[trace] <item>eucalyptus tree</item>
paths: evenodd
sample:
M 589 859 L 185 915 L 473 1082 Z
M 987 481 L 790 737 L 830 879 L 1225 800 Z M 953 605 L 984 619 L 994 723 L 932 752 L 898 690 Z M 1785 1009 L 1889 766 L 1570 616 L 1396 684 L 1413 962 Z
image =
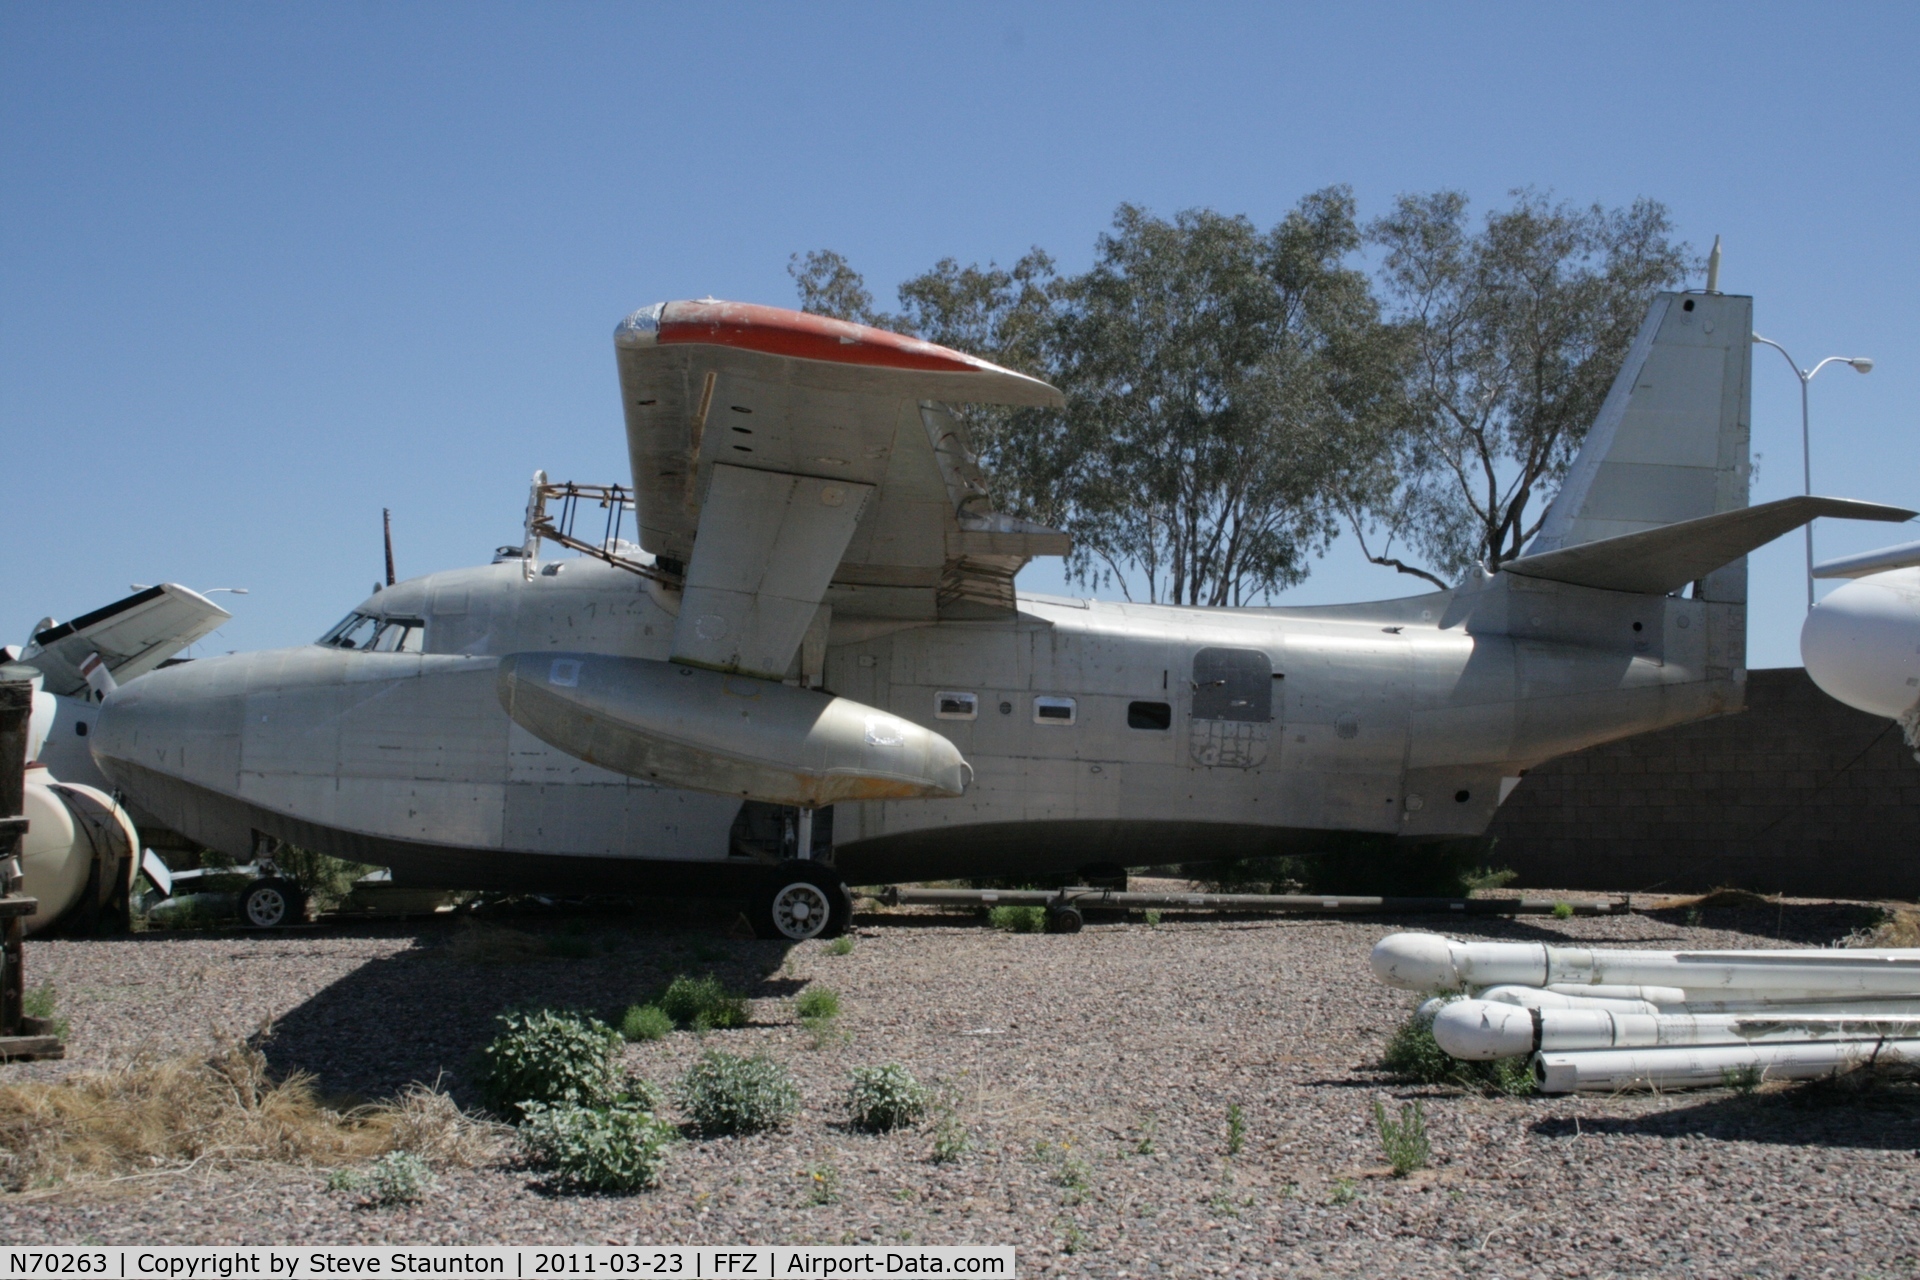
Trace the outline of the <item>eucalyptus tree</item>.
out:
M 1457 191 L 1402 196 L 1366 233 L 1382 253 L 1378 280 L 1403 352 L 1406 414 L 1393 438 L 1387 466 L 1347 494 L 1348 513 L 1364 553 L 1375 562 L 1446 587 L 1482 562 L 1490 569 L 1519 554 L 1534 532 L 1604 399 L 1654 291 L 1682 283 L 1689 270 L 1690 247 L 1676 241 L 1666 206 L 1646 198 L 1617 209 L 1556 204 L 1534 191 L 1515 191 L 1511 207 L 1492 211 L 1478 230 L 1470 226 L 1467 197 Z M 1392 555 L 1395 540 L 1412 547 L 1425 566 Z M 1366 545 L 1369 524 L 1387 539 L 1377 553 Z

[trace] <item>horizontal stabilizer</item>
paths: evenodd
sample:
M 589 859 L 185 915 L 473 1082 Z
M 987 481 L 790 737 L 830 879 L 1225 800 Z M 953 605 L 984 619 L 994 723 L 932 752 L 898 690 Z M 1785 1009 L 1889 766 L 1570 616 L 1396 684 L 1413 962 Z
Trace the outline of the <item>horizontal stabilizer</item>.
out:
M 1920 542 L 1912 542 L 1822 562 L 1814 567 L 1813 576 L 1817 578 L 1858 578 L 1896 569 L 1920 566 Z
M 214 630 L 232 615 L 197 593 L 177 584 L 167 583 L 145 589 L 64 624 L 46 627 L 35 634 L 19 660 L 43 672 L 47 692 L 75 696 L 88 688 L 88 680 L 80 668 L 96 652 L 117 683 L 124 683 L 150 670 Z
M 1899 522 L 1913 518 L 1913 511 L 1868 502 L 1801 495 L 1510 560 L 1501 566 L 1506 572 L 1594 588 L 1644 594 L 1664 594 L 1675 591 L 1813 519 L 1823 517 Z

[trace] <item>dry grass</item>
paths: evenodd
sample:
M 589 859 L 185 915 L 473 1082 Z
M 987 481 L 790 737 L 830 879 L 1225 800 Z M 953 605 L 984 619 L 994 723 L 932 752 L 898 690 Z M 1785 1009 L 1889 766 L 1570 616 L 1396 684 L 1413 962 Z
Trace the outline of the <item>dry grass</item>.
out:
M 1884 912 L 1881 918 L 1872 928 L 1856 932 L 1847 939 L 1847 946 L 1866 948 L 1920 948 L 1920 909 L 1894 909 Z
M 134 1060 L 52 1082 L 34 1081 L 0 1086 L 0 1184 L 15 1192 L 79 1182 L 120 1181 L 180 1172 L 202 1163 L 264 1162 L 323 1167 L 357 1162 L 396 1150 L 409 1150 L 433 1162 L 471 1164 L 504 1152 L 506 1142 L 499 1126 L 467 1118 L 447 1095 L 417 1083 L 392 1101 L 340 1111 L 323 1106 L 303 1074 L 274 1082 L 261 1052 L 235 1037 L 219 1041 L 208 1054 Z

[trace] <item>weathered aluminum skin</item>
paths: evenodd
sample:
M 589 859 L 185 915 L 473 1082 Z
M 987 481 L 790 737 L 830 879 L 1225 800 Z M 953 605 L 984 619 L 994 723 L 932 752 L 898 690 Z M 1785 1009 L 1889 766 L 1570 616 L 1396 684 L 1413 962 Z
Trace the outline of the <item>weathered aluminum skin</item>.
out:
M 759 818 L 741 802 L 832 801 L 832 854 L 854 882 L 1053 871 L 1303 850 L 1340 831 L 1427 839 L 1479 835 L 1527 767 L 1599 742 L 1740 709 L 1744 682 L 1745 558 L 1705 571 L 1685 595 L 1614 586 L 1666 579 L 1687 556 L 1648 532 L 1747 506 L 1749 298 L 1662 294 L 1528 558 L 1450 591 L 1370 604 L 1308 609 L 1202 609 L 1014 596 L 1011 576 L 1029 556 L 1064 551 L 1063 535 L 989 511 L 957 420 L 933 399 L 1057 403 L 1045 384 L 887 334 L 765 308 L 676 304 L 630 316 L 615 336 L 643 542 L 651 553 L 687 564 L 685 592 L 592 559 L 438 573 L 376 593 L 359 612 L 418 622 L 422 653 L 307 648 L 202 661 L 149 674 L 107 698 L 90 742 L 114 783 L 173 827 L 242 854 L 257 830 L 448 886 L 726 884 L 775 854 L 743 836 Z M 672 658 L 796 707 L 860 706 L 953 748 L 954 760 L 921 759 L 914 798 L 887 798 L 874 762 L 848 767 L 850 742 L 811 758 L 797 724 L 730 737 L 722 718 L 694 726 L 645 690 Z M 524 716 L 563 751 L 513 722 L 496 689 L 561 657 L 611 671 L 599 712 Z M 842 795 L 809 789 L 838 768 L 871 774 Z M 704 788 L 671 791 L 645 775 Z

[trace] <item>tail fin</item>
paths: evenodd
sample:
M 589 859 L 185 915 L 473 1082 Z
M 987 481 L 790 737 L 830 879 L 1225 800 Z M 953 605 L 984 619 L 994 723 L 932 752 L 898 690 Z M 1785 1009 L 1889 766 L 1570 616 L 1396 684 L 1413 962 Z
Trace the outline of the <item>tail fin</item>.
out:
M 1528 557 L 1747 507 L 1750 468 L 1751 297 L 1729 295 L 1662 293 L 1656 297 L 1566 479 L 1526 552 Z M 1746 598 L 1746 566 L 1743 558 L 1709 574 L 1699 595 L 1704 599 L 1743 604 Z

